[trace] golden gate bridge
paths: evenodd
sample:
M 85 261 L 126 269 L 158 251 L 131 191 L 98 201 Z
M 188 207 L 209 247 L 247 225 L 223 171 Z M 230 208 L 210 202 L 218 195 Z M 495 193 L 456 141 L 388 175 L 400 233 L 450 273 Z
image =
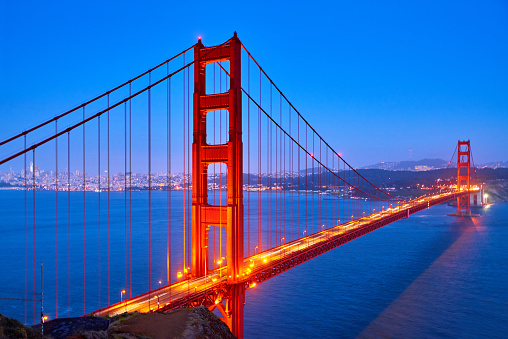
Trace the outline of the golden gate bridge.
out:
M 457 215 L 470 216 L 469 194 L 480 189 L 470 183 L 472 153 L 469 141 L 459 141 L 453 157 L 457 154 L 457 185 L 444 187 L 415 199 L 402 200 L 375 185 L 351 166 L 306 120 L 263 69 L 235 33 L 232 38 L 217 46 L 205 47 L 200 41 L 173 57 L 120 85 L 68 111 L 0 142 L 3 152 L 10 155 L 1 157 L 0 163 L 23 166 L 24 211 L 17 222 L 24 227 L 24 237 L 20 252 L 24 257 L 24 322 L 31 314 L 33 322 L 38 322 L 36 307 L 37 258 L 44 256 L 54 263 L 45 275 L 54 275 L 54 288 L 45 293 L 45 299 L 54 304 L 54 317 L 61 317 L 59 309 L 67 307 L 66 315 L 113 315 L 125 312 L 166 312 L 182 307 L 205 306 L 212 310 L 217 309 L 235 336 L 243 337 L 245 294 L 247 290 L 296 266 L 377 229 L 437 204 L 457 198 Z M 41 202 L 35 191 L 55 190 L 53 219 L 39 218 L 37 207 Z M 38 242 L 35 230 L 49 225 L 54 236 L 54 253 L 47 253 L 45 245 Z M 146 275 L 140 275 L 133 262 L 133 244 L 146 250 Z M 36 164 L 55 161 L 50 182 L 42 183 L 37 174 Z M 111 263 L 112 249 L 114 258 L 123 257 L 122 288 L 117 288 L 118 279 L 113 279 Z M 137 210 L 141 201 L 131 196 L 140 186 L 147 192 L 146 213 Z M 151 201 L 156 190 L 166 192 L 164 205 Z M 82 268 L 81 281 L 77 282 L 70 266 Z M 146 284 L 141 294 L 133 287 L 140 278 Z M 146 176 L 134 176 L 133 159 L 135 168 L 146 168 Z M 164 251 L 153 250 L 152 242 L 165 243 Z M 82 242 L 71 242 L 71 234 L 79 231 Z M 82 291 L 82 296 L 70 292 L 76 283 Z M 79 258 L 70 255 L 73 248 L 83 251 Z M 147 231 L 146 236 L 136 236 L 138 228 Z M 79 301 L 83 304 L 82 312 L 75 313 Z M 111 176 L 112 170 L 122 169 L 123 173 Z M 111 227 L 112 223 L 120 223 L 124 227 Z M 166 167 L 159 174 L 154 168 Z M 119 205 L 123 213 L 116 212 Z

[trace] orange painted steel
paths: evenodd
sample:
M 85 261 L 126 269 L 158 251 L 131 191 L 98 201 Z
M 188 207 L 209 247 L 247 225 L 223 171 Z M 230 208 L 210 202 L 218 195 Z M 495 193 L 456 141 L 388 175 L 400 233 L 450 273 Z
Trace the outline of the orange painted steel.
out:
M 471 156 L 470 145 L 470 141 L 460 141 L 459 139 L 458 143 L 457 154 L 458 152 L 457 165 L 457 188 L 459 191 L 464 190 L 470 191 L 470 164 Z M 470 194 L 458 196 L 457 199 L 457 215 L 471 215 L 470 204 Z M 466 168 L 466 173 L 461 173 L 461 169 Z
M 221 47 L 204 47 L 200 39 L 194 48 L 194 60 L 198 60 L 194 66 L 193 123 L 192 165 L 193 175 L 191 239 L 191 278 L 198 278 L 206 275 L 208 270 L 207 264 L 209 256 L 208 239 L 209 228 L 213 226 L 226 228 L 226 238 L 227 281 L 230 286 L 229 298 L 224 299 L 225 307 L 218 306 L 224 316 L 224 320 L 236 337 L 243 337 L 243 311 L 245 300 L 245 289 L 238 282 L 243 275 L 244 232 L 243 227 L 244 208 L 243 203 L 243 162 L 242 117 L 241 66 L 241 44 L 235 33 L 232 39 Z M 228 189 L 228 206 L 213 206 L 208 203 L 208 166 L 214 163 L 223 163 L 227 165 Z M 217 94 L 206 94 L 206 64 L 228 60 L 230 64 L 230 88 L 228 92 Z M 228 143 L 221 145 L 209 145 L 206 141 L 206 125 L 207 113 L 216 110 L 227 110 L 229 120 Z

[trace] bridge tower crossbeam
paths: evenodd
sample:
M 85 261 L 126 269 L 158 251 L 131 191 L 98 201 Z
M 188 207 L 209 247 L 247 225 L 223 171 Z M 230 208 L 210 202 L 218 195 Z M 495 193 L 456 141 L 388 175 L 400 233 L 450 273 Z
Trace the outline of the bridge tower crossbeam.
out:
M 242 117 L 241 66 L 241 43 L 235 34 L 229 41 L 219 46 L 205 47 L 199 40 L 194 49 L 195 62 L 194 67 L 193 124 L 192 167 L 193 173 L 191 241 L 191 278 L 206 276 L 208 269 L 207 265 L 209 256 L 208 235 L 210 227 L 224 227 L 226 231 L 227 282 L 231 291 L 226 299 L 218 300 L 216 305 L 224 316 L 224 320 L 236 337 L 243 338 L 243 312 L 245 300 L 245 286 L 239 282 L 243 275 L 244 245 L 243 220 L 244 216 L 243 197 L 243 162 Z M 214 163 L 223 163 L 227 165 L 228 185 L 228 206 L 216 206 L 208 204 L 208 166 Z M 207 113 L 215 110 L 227 110 L 229 114 L 229 123 L 228 140 L 227 144 L 209 145 L 206 141 L 206 125 Z M 206 64 L 222 61 L 230 61 L 230 88 L 227 92 L 216 94 L 206 94 Z

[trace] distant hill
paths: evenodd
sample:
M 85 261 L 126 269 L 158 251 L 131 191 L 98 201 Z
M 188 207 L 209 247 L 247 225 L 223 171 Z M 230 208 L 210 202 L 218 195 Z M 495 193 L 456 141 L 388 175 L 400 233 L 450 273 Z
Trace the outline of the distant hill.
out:
M 382 188 L 389 187 L 404 187 L 413 186 L 418 183 L 426 186 L 430 186 L 436 183 L 437 180 L 447 180 L 456 181 L 456 170 L 447 169 L 441 169 L 425 171 L 391 171 L 375 169 L 363 169 L 358 172 L 375 185 Z M 487 168 L 477 169 L 476 173 L 472 172 L 471 175 L 471 179 L 473 184 L 500 180 L 508 180 L 508 168 L 501 168 L 495 169 Z

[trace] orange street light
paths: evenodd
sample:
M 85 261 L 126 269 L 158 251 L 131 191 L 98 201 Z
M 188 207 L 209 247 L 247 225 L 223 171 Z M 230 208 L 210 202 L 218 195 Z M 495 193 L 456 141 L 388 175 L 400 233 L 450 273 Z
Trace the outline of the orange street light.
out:
M 254 251 L 255 253 L 253 254 L 256 254 L 256 250 L 258 250 L 258 246 L 255 246 Z
M 304 238 L 307 231 L 305 229 L 303 232 L 303 236 Z
M 48 316 L 43 316 L 42 318 L 42 322 L 45 323 L 45 322 L 48 318 Z
M 282 237 L 281 240 L 281 244 L 283 244 L 284 243 L 285 245 L 285 237 Z
M 159 282 L 159 289 L 161 287 L 161 283 L 163 282 L 159 281 L 158 284 Z
M 123 294 L 127 293 L 125 292 L 127 291 L 123 290 L 121 292 L 121 302 L 123 302 Z

